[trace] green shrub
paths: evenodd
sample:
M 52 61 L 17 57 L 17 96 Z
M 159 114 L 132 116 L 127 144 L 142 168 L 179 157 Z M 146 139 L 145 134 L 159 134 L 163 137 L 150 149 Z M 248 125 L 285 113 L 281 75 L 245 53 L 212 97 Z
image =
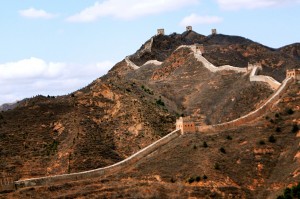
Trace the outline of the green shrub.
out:
M 264 140 L 260 140 L 259 143 L 261 145 L 265 145 L 265 141 Z
M 203 175 L 203 179 L 205 180 L 209 178 L 205 175 Z
M 208 145 L 204 140 L 203 145 L 203 147 L 206 148 L 208 147 Z
M 275 129 L 276 132 L 281 132 L 281 128 L 280 127 L 276 127 L 276 131 Z
M 202 179 L 200 178 L 202 177 L 198 176 L 194 179 L 198 182 Z
M 156 104 L 160 105 L 161 106 L 165 106 L 165 104 L 161 99 L 161 98 L 157 100 L 156 99 Z

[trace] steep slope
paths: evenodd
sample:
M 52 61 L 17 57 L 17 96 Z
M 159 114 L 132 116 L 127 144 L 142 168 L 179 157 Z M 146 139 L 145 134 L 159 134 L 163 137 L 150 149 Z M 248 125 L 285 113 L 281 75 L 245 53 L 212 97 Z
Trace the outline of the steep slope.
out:
M 141 86 L 132 81 L 121 80 L 114 76 L 108 76 L 97 80 L 87 87 L 71 95 L 56 98 L 38 97 L 27 100 L 26 104 L 15 109 L 1 113 L 0 120 L 0 154 L 2 161 L 0 165 L 0 170 L 7 173 L 13 173 L 21 178 L 41 176 L 87 170 L 110 165 L 121 160 L 156 140 L 171 131 L 176 118 L 170 114 L 161 106 L 156 103 L 156 95 L 151 95 L 144 91 Z
M 179 115 L 194 115 L 203 118 L 206 124 L 215 124 L 235 119 L 253 110 L 259 105 L 261 101 L 267 98 L 272 92 L 268 86 L 262 83 L 249 82 L 249 74 L 239 73 L 231 71 L 225 71 L 213 73 L 204 67 L 202 63 L 197 61 L 194 57 L 193 53 L 187 48 L 181 48 L 170 55 L 161 66 L 151 67 L 153 66 L 143 66 L 140 70 L 128 72 L 127 79 L 136 79 L 145 84 L 151 89 L 160 93 L 166 103 L 167 110 L 172 110 Z
M 186 134 L 163 147 L 158 153 L 152 153 L 141 161 L 120 173 L 98 178 L 74 182 L 60 183 L 54 185 L 25 188 L 3 196 L 9 198 L 20 198 L 25 197 L 42 198 L 55 197 L 53 198 L 68 197 L 93 198 L 102 197 L 116 198 L 120 197 L 155 198 L 188 198 L 192 197 L 199 198 L 276 198 L 286 186 L 293 185 L 299 182 L 300 154 L 299 148 L 300 132 L 295 126 L 299 125 L 300 111 L 299 107 L 300 99 L 299 84 L 293 84 L 276 105 L 265 115 L 250 124 L 241 126 L 230 130 L 226 129 L 213 133 Z

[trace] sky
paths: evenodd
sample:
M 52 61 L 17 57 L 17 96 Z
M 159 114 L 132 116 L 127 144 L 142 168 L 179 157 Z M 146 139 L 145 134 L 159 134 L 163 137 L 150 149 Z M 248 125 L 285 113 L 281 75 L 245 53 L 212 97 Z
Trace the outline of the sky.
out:
M 180 33 L 184 32 L 187 25 L 193 26 L 193 30 L 201 34 L 209 35 L 212 28 L 216 28 L 218 33 L 230 35 L 239 35 L 271 47 L 276 48 L 300 41 L 300 0 L 125 0 L 87 0 L 83 1 L 75 0 L 71 1 L 51 0 L 31 0 L 21 1 L 12 0 L 4 2 L 0 7 L 0 104 L 19 100 L 41 94 L 53 96 L 68 94 L 85 86 L 97 78 L 107 73 L 110 68 L 126 56 L 134 53 L 147 40 L 156 34 L 157 28 L 164 28 L 167 35 L 175 32 Z

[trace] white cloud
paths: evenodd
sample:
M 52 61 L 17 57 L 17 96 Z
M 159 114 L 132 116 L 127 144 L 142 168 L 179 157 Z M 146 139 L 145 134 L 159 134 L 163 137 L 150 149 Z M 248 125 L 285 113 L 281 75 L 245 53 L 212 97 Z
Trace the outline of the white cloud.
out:
M 66 20 L 70 22 L 89 22 L 97 20 L 98 18 L 107 17 L 112 17 L 120 19 L 126 19 L 124 20 L 134 19 L 143 16 L 161 13 L 169 11 L 178 9 L 182 7 L 195 4 L 199 2 L 199 0 L 150 0 L 152 1 L 146 0 L 107 0 L 101 3 L 97 2 L 94 5 L 84 9 L 81 12 L 67 18 Z
M 297 3 L 300 3 L 300 1 L 298 0 L 217 0 L 218 3 L 221 8 L 229 10 L 236 10 L 244 8 L 249 9 L 261 8 L 268 7 L 285 5 Z
M 209 24 L 220 23 L 224 20 L 220 17 L 216 16 L 200 16 L 196 14 L 192 14 L 182 19 L 182 21 L 180 23 L 181 26 L 193 25 L 202 24 Z
M 29 8 L 30 9 L 20 10 L 19 13 L 20 15 L 27 18 L 38 18 L 47 19 L 51 19 L 57 16 L 57 14 L 55 14 L 49 13 L 41 9 Z
M 56 62 L 47 62 L 41 59 L 32 57 L 32 58 L 22 60 L 15 62 L 0 64 L 0 83 L 1 87 L 0 92 L 0 105 L 3 103 L 11 102 L 25 98 L 34 96 L 38 94 L 47 95 L 58 95 L 67 94 L 83 87 L 90 83 L 93 80 L 107 73 L 114 63 L 110 61 L 105 61 L 93 64 L 81 65 L 72 64 Z

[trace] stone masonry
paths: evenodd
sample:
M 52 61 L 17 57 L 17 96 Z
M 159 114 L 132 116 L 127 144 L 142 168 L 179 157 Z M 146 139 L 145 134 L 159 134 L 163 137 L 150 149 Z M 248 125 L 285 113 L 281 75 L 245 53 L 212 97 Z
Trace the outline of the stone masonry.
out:
M 300 81 L 300 69 L 289 69 L 291 70 L 287 70 L 286 73 L 286 78 L 291 77 L 295 80 L 293 81 Z
M 192 31 L 192 26 L 187 26 L 186 29 L 186 31 Z
M 157 35 L 164 35 L 165 33 L 164 29 L 157 29 Z

